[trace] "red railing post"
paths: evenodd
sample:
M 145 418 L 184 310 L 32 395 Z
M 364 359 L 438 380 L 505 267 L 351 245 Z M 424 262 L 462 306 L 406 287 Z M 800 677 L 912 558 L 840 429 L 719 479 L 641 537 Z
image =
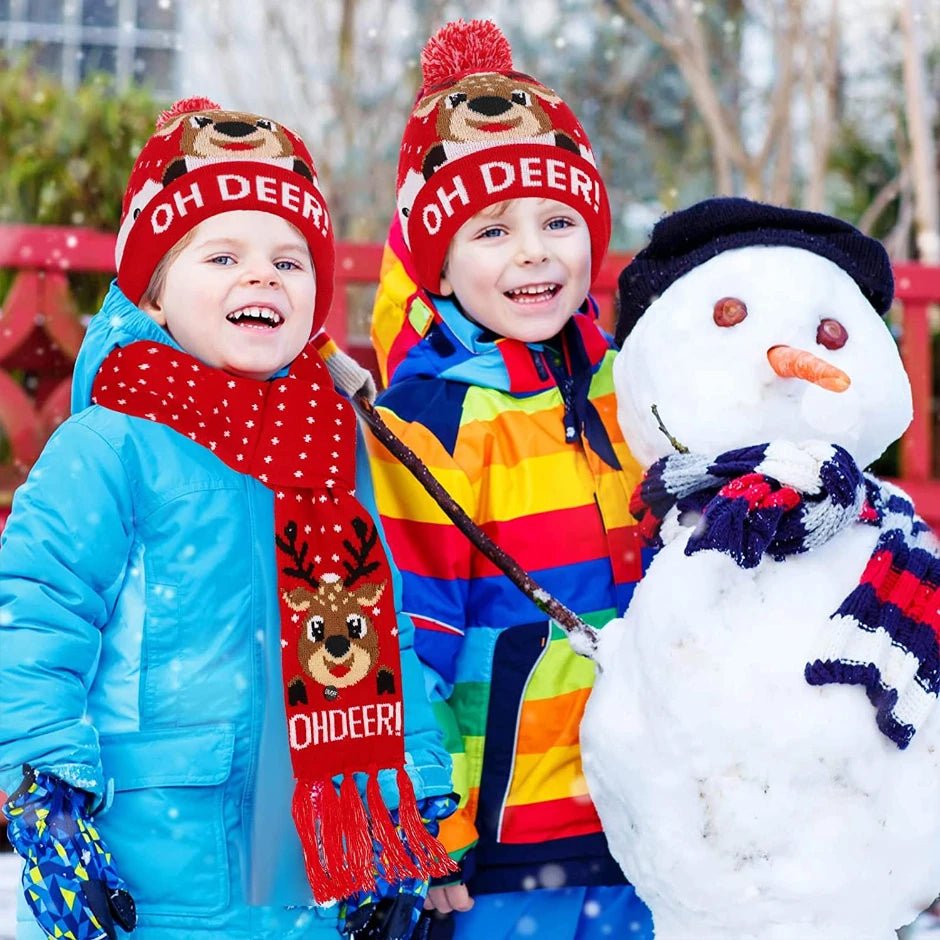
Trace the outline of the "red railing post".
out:
M 895 267 L 895 297 L 903 306 L 901 353 L 911 383 L 913 402 L 913 420 L 902 440 L 900 459 L 900 483 L 904 485 L 932 480 L 933 474 L 933 448 L 935 417 L 933 403 L 933 379 L 934 369 L 930 307 L 940 302 L 940 269 L 913 264 L 900 264 Z M 930 506 L 931 518 L 940 520 L 940 497 L 936 506 Z
M 931 476 L 932 452 L 932 416 L 931 401 L 932 397 L 931 346 L 927 304 L 921 301 L 905 303 L 901 344 L 902 356 L 910 381 L 914 406 L 912 421 L 902 441 L 900 457 L 901 462 L 900 477 L 921 481 Z

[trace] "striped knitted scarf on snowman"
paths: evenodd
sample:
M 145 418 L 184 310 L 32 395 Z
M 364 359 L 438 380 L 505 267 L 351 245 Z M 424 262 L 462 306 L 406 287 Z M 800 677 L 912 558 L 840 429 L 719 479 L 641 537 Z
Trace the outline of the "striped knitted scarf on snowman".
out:
M 814 686 L 834 683 L 862 685 L 875 708 L 877 727 L 901 749 L 906 747 L 940 696 L 940 546 L 902 491 L 861 471 L 846 450 L 834 445 L 771 443 L 730 451 L 712 459 L 700 454 L 676 453 L 653 463 L 632 498 L 631 511 L 649 545 L 662 547 L 661 529 L 670 509 L 701 516 L 684 550 L 687 556 L 710 548 L 726 553 L 742 568 L 755 568 L 766 555 L 777 562 L 815 548 L 851 524 L 877 526 L 880 535 L 858 585 L 831 616 L 832 629 L 822 639 L 823 646 L 805 669 L 805 680 Z

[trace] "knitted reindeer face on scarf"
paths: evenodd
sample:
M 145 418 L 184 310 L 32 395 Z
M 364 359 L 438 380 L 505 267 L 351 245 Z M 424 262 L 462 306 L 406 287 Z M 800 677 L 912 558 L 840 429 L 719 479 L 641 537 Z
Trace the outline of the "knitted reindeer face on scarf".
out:
M 346 572 L 345 578 L 334 572 L 326 572 L 316 577 L 295 550 L 296 572 L 302 574 L 307 586 L 299 586 L 281 595 L 289 608 L 304 616 L 297 642 L 297 658 L 304 673 L 323 689 L 323 696 L 329 700 L 337 698 L 339 689 L 349 688 L 364 680 L 374 669 L 380 657 L 379 637 L 369 613 L 379 602 L 385 591 L 386 581 L 356 583 L 370 574 L 379 566 L 368 559 L 377 542 L 376 527 L 357 517 L 352 523 L 358 539 L 356 546 L 347 538 L 344 545 L 351 559 L 343 562 Z M 292 704 L 307 703 L 306 683 L 298 675 L 289 682 L 289 696 Z M 394 691 L 394 674 L 384 666 L 377 674 L 376 692 Z
M 300 586 L 284 596 L 286 603 L 294 610 L 305 613 L 304 626 L 298 641 L 298 658 L 306 674 L 317 683 L 325 687 L 341 688 L 354 685 L 366 677 L 376 664 L 379 652 L 378 639 L 366 610 L 377 602 L 384 592 L 385 584 L 366 584 L 353 588 L 336 574 L 323 575 L 315 592 Z

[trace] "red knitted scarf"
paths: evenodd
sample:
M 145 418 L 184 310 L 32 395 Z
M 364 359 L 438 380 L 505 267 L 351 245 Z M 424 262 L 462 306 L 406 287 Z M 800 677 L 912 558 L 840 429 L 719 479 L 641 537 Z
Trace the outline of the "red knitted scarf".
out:
M 354 496 L 356 425 L 352 406 L 336 392 L 324 362 L 311 345 L 293 362 L 289 375 L 266 382 L 234 377 L 158 342 L 137 342 L 109 353 L 95 379 L 92 402 L 117 411 L 167 425 L 208 449 L 232 469 L 251 475 L 273 491 L 282 659 L 288 734 L 294 777 L 293 817 L 303 845 L 307 873 L 316 900 L 321 903 L 373 888 L 377 862 L 388 881 L 444 875 L 453 868 L 442 846 L 424 828 L 404 762 L 402 679 L 390 567 L 371 516 Z M 400 802 L 397 827 L 382 799 L 376 773 L 384 768 L 396 768 Z M 366 809 L 352 774 L 366 772 Z M 342 776 L 338 794 L 332 779 Z

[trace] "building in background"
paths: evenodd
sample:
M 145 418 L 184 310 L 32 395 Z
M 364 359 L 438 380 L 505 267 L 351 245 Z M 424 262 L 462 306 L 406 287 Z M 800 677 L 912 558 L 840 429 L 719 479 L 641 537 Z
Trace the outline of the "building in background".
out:
M 39 66 L 60 77 L 66 86 L 73 89 L 87 76 L 97 71 L 113 75 L 118 86 L 123 88 L 133 81 L 148 85 L 158 97 L 173 98 L 178 86 L 178 60 L 180 44 L 177 4 L 171 0 L 0 0 L 0 49 L 8 53 L 29 52 Z

